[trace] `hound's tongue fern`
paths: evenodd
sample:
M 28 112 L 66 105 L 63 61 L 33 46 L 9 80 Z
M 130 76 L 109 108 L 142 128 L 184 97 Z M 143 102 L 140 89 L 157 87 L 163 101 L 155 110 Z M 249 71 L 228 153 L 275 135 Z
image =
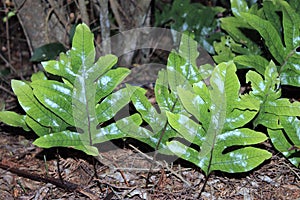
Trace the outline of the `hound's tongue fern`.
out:
M 112 69 L 118 59 L 113 55 L 102 56 L 95 62 L 95 52 L 92 33 L 86 25 L 78 25 L 74 36 L 72 49 L 65 53 L 61 53 L 58 61 L 53 60 L 42 63 L 47 73 L 57 76 L 60 79 L 50 80 L 41 72 L 32 75 L 31 81 L 12 80 L 12 87 L 26 115 L 21 115 L 8 111 L 0 112 L 0 120 L 10 125 L 21 127 L 25 130 L 33 130 L 39 137 L 33 144 L 47 148 L 56 146 L 76 148 L 90 155 L 99 155 L 96 144 L 115 139 L 131 137 L 147 144 L 158 152 L 169 155 L 176 155 L 198 166 L 208 175 L 213 171 L 218 170 L 233 173 L 250 171 L 271 157 L 271 153 L 254 145 L 265 141 L 269 136 L 275 147 L 285 155 L 297 167 L 300 162 L 298 153 L 300 145 L 299 128 L 300 103 L 281 97 L 280 84 L 299 86 L 299 54 L 296 49 L 300 46 L 299 16 L 295 11 L 297 1 L 293 1 L 293 8 L 286 1 L 264 1 L 263 8 L 254 7 L 249 9 L 245 1 L 231 0 L 235 17 L 222 18 L 222 27 L 227 30 L 231 37 L 223 37 L 220 43 L 214 43 L 218 55 L 213 58 L 220 64 L 214 67 L 208 65 L 196 66 L 198 54 L 196 42 L 190 36 L 182 35 L 179 50 L 170 52 L 166 69 L 160 71 L 154 88 L 157 105 L 152 105 L 146 97 L 144 89 L 128 85 L 120 90 L 114 90 L 131 71 L 121 68 Z M 270 55 L 276 62 L 270 61 L 263 57 L 262 48 L 244 35 L 240 28 L 254 29 L 263 38 Z M 252 87 L 248 94 L 239 94 L 240 85 L 236 72 L 237 68 L 254 68 L 257 72 L 249 70 L 245 79 Z M 131 102 L 137 113 L 126 113 L 120 118 L 113 119 L 120 110 Z M 266 126 L 268 135 L 247 127 L 252 124 Z M 282 12 L 282 22 L 272 14 Z M 203 81 L 210 77 L 209 86 Z M 227 59 L 232 57 L 233 61 Z
M 136 120 L 137 116 L 128 116 L 104 127 L 97 126 L 113 118 L 119 110 L 129 103 L 131 95 L 138 88 L 130 86 L 113 93 L 116 86 L 131 72 L 127 69 L 123 68 L 111 69 L 117 62 L 117 57 L 113 55 L 108 55 L 101 57 L 94 63 L 95 57 L 95 50 L 93 42 L 93 36 L 89 29 L 86 25 L 82 24 L 77 26 L 73 41 L 72 49 L 66 53 L 61 53 L 58 61 L 53 60 L 42 63 L 46 72 L 60 77 L 62 81 L 48 80 L 46 76 L 41 72 L 35 74 L 31 77 L 32 82 L 13 80 L 12 87 L 18 98 L 20 104 L 26 113 L 26 116 L 18 116 L 21 121 L 16 121 L 12 120 L 16 114 L 8 111 L 1 113 L 1 120 L 11 125 L 19 126 L 23 127 L 27 130 L 31 129 L 40 137 L 33 143 L 38 146 L 47 148 L 56 146 L 65 147 L 70 147 L 81 150 L 90 155 L 98 155 L 98 151 L 94 144 L 127 136 L 119 129 L 127 120 Z

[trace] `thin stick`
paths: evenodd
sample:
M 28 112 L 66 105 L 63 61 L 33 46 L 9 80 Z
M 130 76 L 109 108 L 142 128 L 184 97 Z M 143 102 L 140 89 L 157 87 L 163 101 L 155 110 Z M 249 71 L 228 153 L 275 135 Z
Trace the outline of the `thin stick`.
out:
M 79 6 L 80 11 L 82 20 L 85 24 L 89 26 L 89 18 L 86 7 L 85 2 L 85 0 L 78 0 Z
M 167 169 L 167 171 L 172 172 L 170 173 L 174 175 L 178 178 L 183 182 L 189 186 L 191 186 L 191 183 L 187 181 L 179 174 L 172 169 L 170 168 L 169 167 L 166 161 L 164 161 L 164 164 L 161 163 L 155 160 L 151 157 L 145 154 L 132 145 L 130 143 L 129 146 L 133 148 L 136 151 L 142 155 L 142 156 L 151 161 L 153 161 L 158 165 L 162 167 Z M 154 170 L 152 169 L 151 169 L 152 171 Z
M 12 96 L 16 97 L 16 95 L 12 92 L 1 85 L 0 84 L 0 89 L 4 91 Z
M 7 18 L 6 21 L 5 26 L 6 24 L 6 31 L 7 45 L 6 44 L 7 48 L 8 54 L 8 60 L 10 64 L 11 62 L 11 56 L 10 41 L 9 26 L 8 12 L 8 8 L 7 8 L 5 3 L 3 3 L 5 11 L 6 17 Z
M 7 60 L 0 52 L 0 58 L 11 68 L 13 72 L 17 74 L 18 73 L 16 69 L 12 66 L 9 60 Z M 9 55 L 10 55 L 9 51 L 8 54 Z

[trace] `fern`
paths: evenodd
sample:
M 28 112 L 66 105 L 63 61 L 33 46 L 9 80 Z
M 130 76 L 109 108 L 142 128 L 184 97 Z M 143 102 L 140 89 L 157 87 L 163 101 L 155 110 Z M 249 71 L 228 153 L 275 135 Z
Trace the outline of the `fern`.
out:
M 61 78 L 62 82 L 55 80 L 50 80 L 41 72 L 34 74 L 31 79 L 32 82 L 12 80 L 12 87 L 18 98 L 19 103 L 27 114 L 18 116 L 21 120 L 18 123 L 12 120 L 16 114 L 12 112 L 0 112 L 0 119 L 4 122 L 10 125 L 23 127 L 26 131 L 28 127 L 40 137 L 34 141 L 35 145 L 46 148 L 58 146 L 63 147 L 71 147 L 83 151 L 88 154 L 93 155 L 98 155 L 98 149 L 93 145 L 117 138 L 126 137 L 126 134 L 120 130 L 120 127 L 125 126 L 128 120 L 138 121 L 139 119 L 137 115 L 128 116 L 106 126 L 100 127 L 103 123 L 113 118 L 117 112 L 130 102 L 131 96 L 137 87 L 129 86 L 116 92 L 112 92 L 116 87 L 130 72 L 128 69 L 123 68 L 111 69 L 117 62 L 117 58 L 112 55 L 101 56 L 95 64 L 95 50 L 93 42 L 93 36 L 89 29 L 86 25 L 82 24 L 77 26 L 73 41 L 72 49 L 66 53 L 61 53 L 58 61 L 53 60 L 42 63 L 46 72 L 57 76 Z
M 147 144 L 159 152 L 164 154 L 171 155 L 173 154 L 166 145 L 167 142 L 178 136 L 178 133 L 172 129 L 167 120 L 166 112 L 178 113 L 186 115 L 187 113 L 178 100 L 178 96 L 177 87 L 180 86 L 190 90 L 192 89 L 191 84 L 201 81 L 209 76 L 213 68 L 210 64 L 200 68 L 200 74 L 198 68 L 196 65 L 196 60 L 199 55 L 197 48 L 197 42 L 186 34 L 183 34 L 181 38 L 180 45 L 178 51 L 172 51 L 168 58 L 167 68 L 162 70 L 158 73 L 158 77 L 155 84 L 155 94 L 157 105 L 152 105 L 145 96 L 146 91 L 140 90 L 136 90 L 133 94 L 131 99 L 133 104 L 143 120 L 147 125 L 140 126 L 138 123 L 131 123 L 131 125 L 123 128 L 122 131 L 126 132 L 131 137 L 139 140 Z
M 283 153 L 295 166 L 299 167 L 300 159 L 299 155 L 297 155 L 299 145 L 300 145 L 299 121 L 296 116 L 300 116 L 300 102 L 290 102 L 290 100 L 286 98 L 279 98 L 281 95 L 281 91 L 279 87 L 280 81 L 278 75 L 277 69 L 274 63 L 270 62 L 266 69 L 263 80 L 261 75 L 253 71 L 248 72 L 246 76 L 247 80 L 251 83 L 252 89 L 249 95 L 255 97 L 260 103 L 260 110 L 257 116 L 254 121 L 254 125 L 256 126 L 259 124 L 263 125 L 268 128 L 269 136 L 276 149 Z
M 221 38 L 221 42 L 214 44 L 218 55 L 214 57 L 216 62 L 222 62 L 232 59 L 239 68 L 252 68 L 259 72 L 249 71 L 246 76 L 246 82 L 251 83 L 251 90 L 250 95 L 256 97 L 260 102 L 260 107 L 259 112 L 253 121 L 254 127 L 260 124 L 266 127 L 270 138 L 275 148 L 281 152 L 295 165 L 299 167 L 299 143 L 298 118 L 300 115 L 300 106 L 299 102 L 295 102 L 291 103 L 289 99 L 281 98 L 281 85 L 300 86 L 300 57 L 299 53 L 300 41 L 300 16 L 298 13 L 300 2 L 296 1 L 287 2 L 282 0 L 270 1 L 264 0 L 261 8 L 255 3 L 250 9 L 244 1 L 231 0 L 232 11 L 235 17 L 228 17 L 221 20 L 221 26 L 228 34 L 228 36 Z
M 225 10 L 224 8 L 215 6 L 216 7 L 204 6 L 199 3 L 190 3 L 189 1 L 181 0 L 174 0 L 171 5 L 166 4 L 162 5 L 162 11 L 160 12 L 156 11 L 155 16 L 156 26 L 165 25 L 178 32 L 191 32 L 193 31 L 195 35 L 195 39 L 205 50 L 211 54 L 215 54 L 213 46 L 213 41 L 219 39 L 223 33 L 215 31 L 219 28 L 219 22 L 216 18 L 217 14 L 224 12 Z M 173 36 L 175 43 L 179 42 L 181 38 L 178 38 L 179 35 L 172 31 Z
M 300 16 L 296 10 L 300 2 L 293 1 L 289 4 L 285 1 L 281 0 L 271 1 L 265 0 L 261 9 L 256 3 L 249 9 L 245 0 L 231 0 L 231 5 L 234 16 L 221 19 L 221 26 L 229 35 L 222 38 L 220 43 L 215 43 L 214 46 L 218 55 L 214 56 L 214 60 L 218 63 L 227 61 L 233 59 L 238 68 L 253 68 L 263 75 L 266 67 L 268 63 L 271 59 L 276 61 L 277 69 L 280 79 L 281 84 L 300 87 L 300 73 L 299 64 L 300 56 L 297 49 L 299 48 L 300 44 Z
M 180 135 L 185 140 L 198 146 L 201 150 L 199 151 L 178 141 L 173 141 L 166 143 L 171 151 L 182 158 L 191 162 L 198 166 L 208 175 L 213 171 L 218 170 L 232 173 L 249 171 L 271 157 L 270 153 L 264 150 L 249 146 L 255 144 L 262 142 L 268 138 L 264 134 L 247 128 L 242 128 L 255 117 L 259 109 L 259 104 L 256 99 L 248 95 L 243 95 L 239 97 L 239 84 L 238 79 L 235 73 L 236 69 L 233 62 L 219 64 L 214 70 L 210 79 L 212 89 L 210 89 L 202 82 L 197 82 L 193 84 L 193 92 L 180 87 L 178 89 L 178 94 L 181 102 L 186 110 L 192 116 L 167 112 L 168 121 L 171 125 Z

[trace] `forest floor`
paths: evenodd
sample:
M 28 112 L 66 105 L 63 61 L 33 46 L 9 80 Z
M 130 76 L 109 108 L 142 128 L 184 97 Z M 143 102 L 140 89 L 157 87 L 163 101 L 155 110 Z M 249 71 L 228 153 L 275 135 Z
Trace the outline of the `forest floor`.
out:
M 251 172 L 239 174 L 213 173 L 209 178 L 203 193 L 199 196 L 199 192 L 204 182 L 205 178 L 201 170 L 180 160 L 170 165 L 163 160 L 153 161 L 152 157 L 140 151 L 138 146 L 124 144 L 124 148 L 106 149 L 101 154 L 105 164 L 100 163 L 99 161 L 80 152 L 64 148 L 43 150 L 33 145 L 33 134 L 28 133 L 1 125 L 0 140 L 0 199 L 107 199 L 224 199 L 300 199 L 300 170 L 291 165 L 287 160 L 274 152 L 274 156 L 262 165 Z M 151 176 L 147 176 L 152 162 L 153 166 Z M 57 169 L 61 171 L 61 179 Z
M 268 141 L 263 144 L 264 148 L 273 153 L 273 157 L 249 173 L 231 174 L 216 172 L 210 175 L 203 193 L 199 195 L 201 189 L 205 181 L 204 173 L 198 168 L 179 159 L 172 163 L 165 162 L 171 157 L 160 157 L 155 162 L 150 154 L 146 154 L 141 144 L 131 140 L 115 141 L 118 146 L 102 149 L 101 153 L 102 159 L 97 159 L 87 156 L 81 152 L 65 148 L 40 149 L 32 144 L 36 136 L 32 133 L 0 124 L 0 199 L 94 199 L 227 199 L 300 199 L 300 170 L 292 165 L 280 154 L 274 150 Z M 0 109 L 21 111 L 16 98 L 12 93 L 9 82 L 13 78 L 26 80 L 33 71 L 32 65 L 29 61 L 29 52 L 20 27 L 17 23 L 12 29 L 10 49 L 6 48 L 5 42 L 0 42 L 1 48 L 1 55 L 10 55 L 9 59 L 0 58 L 0 65 L 1 80 L 0 89 Z M 5 37 L 5 33 L 1 33 L 1 39 Z M 101 146 L 107 146 L 110 144 L 106 143 Z M 152 167 L 151 173 L 148 171 Z

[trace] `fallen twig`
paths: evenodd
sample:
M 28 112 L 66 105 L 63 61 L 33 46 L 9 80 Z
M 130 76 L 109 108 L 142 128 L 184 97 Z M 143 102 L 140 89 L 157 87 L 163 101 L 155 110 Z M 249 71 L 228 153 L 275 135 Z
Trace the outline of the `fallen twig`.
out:
M 50 183 L 60 188 L 64 189 L 68 191 L 74 191 L 79 189 L 80 187 L 80 186 L 74 183 L 72 183 L 68 181 L 62 181 L 58 179 L 49 177 L 45 177 L 40 175 L 27 172 L 26 171 L 17 169 L 4 164 L 0 163 L 0 168 L 9 171 L 25 178 L 28 178 L 32 180 L 41 182 L 46 183 Z

